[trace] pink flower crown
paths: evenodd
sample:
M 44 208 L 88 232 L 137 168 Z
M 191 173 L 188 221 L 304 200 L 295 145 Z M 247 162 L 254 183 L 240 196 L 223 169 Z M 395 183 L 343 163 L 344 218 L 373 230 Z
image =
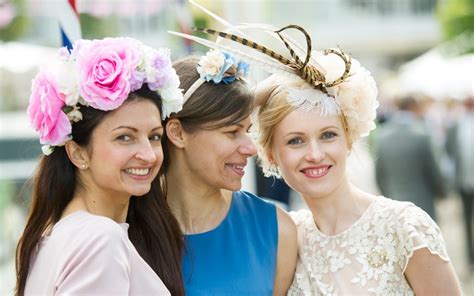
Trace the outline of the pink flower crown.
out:
M 72 123 L 82 120 L 80 105 L 89 106 L 98 110 L 107 111 L 118 109 L 132 92 L 139 89 L 146 83 L 149 89 L 158 92 L 162 99 L 162 119 L 168 117 L 171 113 L 181 111 L 183 103 L 183 96 L 182 91 L 179 87 L 180 81 L 171 63 L 169 49 L 156 50 L 144 45 L 137 40 L 129 38 L 106 38 L 101 40 L 80 40 L 75 43 L 71 52 L 65 48 L 61 48 L 58 53 L 58 59 L 47 69 L 42 69 L 32 81 L 32 91 L 27 112 L 33 128 L 39 132 L 40 142 L 43 146 L 43 152 L 47 155 L 52 152 L 52 146 L 61 146 L 71 139 Z

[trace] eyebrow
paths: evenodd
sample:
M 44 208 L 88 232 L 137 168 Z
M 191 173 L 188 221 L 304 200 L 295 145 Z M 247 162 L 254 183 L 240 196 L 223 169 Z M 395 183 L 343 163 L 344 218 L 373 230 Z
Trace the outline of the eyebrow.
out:
M 325 130 L 333 128 L 336 129 L 340 130 L 342 128 L 337 127 L 339 126 L 331 125 L 332 126 L 328 126 L 320 130 Z
M 112 130 L 113 131 L 121 129 L 129 129 L 135 132 L 138 132 L 138 129 L 133 127 L 127 126 L 120 126 Z M 162 130 L 164 129 L 163 126 L 158 126 L 154 128 L 153 127 L 152 131 L 158 130 Z
M 290 135 L 302 135 L 306 134 L 303 132 L 295 131 L 291 131 L 285 134 L 284 133 L 284 137 L 286 137 Z M 330 129 L 335 129 L 340 130 L 342 129 L 334 125 L 330 125 L 332 126 L 327 126 L 319 130 L 320 131 L 322 132 L 327 130 Z

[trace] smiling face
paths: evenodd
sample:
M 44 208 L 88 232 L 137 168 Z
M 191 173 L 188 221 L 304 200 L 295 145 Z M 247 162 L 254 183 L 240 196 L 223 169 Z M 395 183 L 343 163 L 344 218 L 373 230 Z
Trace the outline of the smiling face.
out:
M 192 134 L 187 134 L 187 138 L 185 146 L 185 168 L 194 179 L 209 187 L 234 191 L 240 189 L 242 185 L 242 179 L 248 158 L 256 154 L 256 147 L 248 135 L 248 131 L 250 127 L 250 117 L 247 118 L 235 124 L 211 130 L 202 129 Z
M 309 112 L 295 109 L 274 127 L 274 132 L 272 142 L 270 146 L 269 158 L 278 168 L 286 182 L 295 190 L 304 196 L 314 198 L 328 195 L 337 190 L 346 179 L 346 162 L 349 151 L 347 139 L 340 117 L 336 115 L 332 116 L 321 117 L 319 111 Z
M 163 155 L 161 143 L 163 132 L 159 110 L 155 104 L 149 100 L 138 99 L 124 104 L 118 109 L 112 112 L 94 129 L 88 150 L 89 168 L 86 173 L 90 174 L 88 180 L 90 184 L 86 184 L 87 188 L 95 189 L 97 194 L 111 196 L 140 196 L 146 194 L 150 189 L 152 180 L 157 176 L 163 160 Z

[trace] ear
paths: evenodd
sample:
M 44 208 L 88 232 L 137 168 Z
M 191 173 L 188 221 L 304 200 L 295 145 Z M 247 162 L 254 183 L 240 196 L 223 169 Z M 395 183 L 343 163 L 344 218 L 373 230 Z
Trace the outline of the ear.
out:
M 267 158 L 271 165 L 277 166 L 276 162 L 274 158 L 273 151 L 272 153 L 271 149 L 268 149 L 266 152 Z
M 180 119 L 171 119 L 167 122 L 166 127 L 166 134 L 170 142 L 173 144 L 178 148 L 184 148 L 185 144 L 185 133 L 179 120 Z
M 85 170 L 89 168 L 89 157 L 86 150 L 82 147 L 78 145 L 75 141 L 71 140 L 67 142 L 66 141 L 65 148 L 66 152 L 70 160 L 77 168 L 81 170 Z

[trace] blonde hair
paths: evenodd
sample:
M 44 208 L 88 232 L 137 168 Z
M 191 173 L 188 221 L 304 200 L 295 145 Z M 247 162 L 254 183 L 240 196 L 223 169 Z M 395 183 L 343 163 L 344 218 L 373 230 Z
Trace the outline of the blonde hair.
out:
M 269 79 L 273 82 L 267 85 L 265 89 L 257 89 L 257 97 L 262 96 L 264 103 L 258 110 L 254 119 L 253 134 L 257 144 L 258 162 L 261 167 L 263 172 L 266 177 L 273 176 L 281 179 L 281 175 L 277 166 L 269 160 L 269 152 L 271 151 L 275 127 L 288 115 L 299 108 L 289 103 L 288 98 L 288 90 L 296 88 L 302 89 L 307 88 L 311 88 L 304 80 L 300 79 L 284 78 L 273 74 Z M 347 121 L 343 113 L 341 111 L 339 114 L 348 142 L 349 149 L 353 143 L 349 135 L 349 131 Z

